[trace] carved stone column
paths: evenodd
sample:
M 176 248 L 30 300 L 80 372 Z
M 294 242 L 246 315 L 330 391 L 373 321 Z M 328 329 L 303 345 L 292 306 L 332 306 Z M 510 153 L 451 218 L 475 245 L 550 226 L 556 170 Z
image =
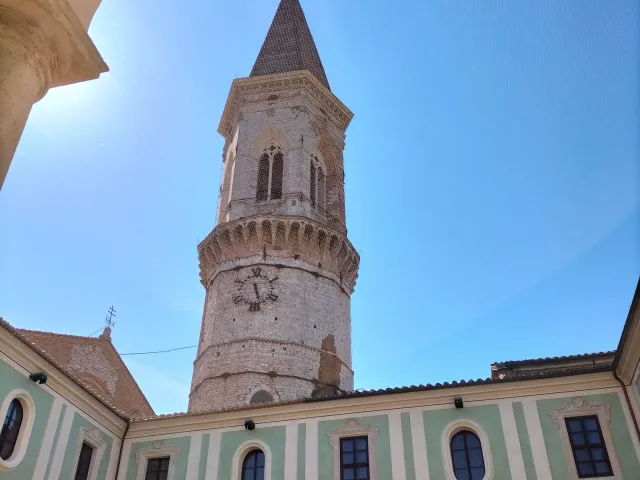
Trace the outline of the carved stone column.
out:
M 54 55 L 39 31 L 18 15 L 0 6 L 0 186 L 3 181 L 20 139 L 33 104 L 42 98 L 48 89 L 51 77 L 51 67 L 55 60 Z

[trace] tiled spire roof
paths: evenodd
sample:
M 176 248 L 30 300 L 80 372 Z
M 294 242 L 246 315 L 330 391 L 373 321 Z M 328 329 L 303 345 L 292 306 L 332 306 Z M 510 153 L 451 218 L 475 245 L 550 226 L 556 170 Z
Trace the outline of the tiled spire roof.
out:
M 308 70 L 325 86 L 330 89 L 329 83 L 299 0 L 281 0 L 279 7 L 251 73 L 250 77 L 303 70 Z

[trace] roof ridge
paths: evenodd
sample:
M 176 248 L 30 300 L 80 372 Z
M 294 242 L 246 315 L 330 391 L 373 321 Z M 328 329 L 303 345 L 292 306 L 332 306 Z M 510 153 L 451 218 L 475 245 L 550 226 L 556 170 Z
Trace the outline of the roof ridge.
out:
M 106 339 L 100 337 L 84 336 L 69 334 L 58 333 L 54 332 L 50 332 L 38 330 L 24 329 L 15 327 L 11 327 L 17 331 L 30 333 L 50 335 L 51 336 L 56 336 L 72 338 L 79 338 L 87 340 L 104 341 L 111 343 Z
M 530 359 L 516 360 L 510 360 L 497 362 L 493 362 L 491 366 L 505 365 L 516 364 L 525 364 L 531 362 L 538 362 L 551 361 L 573 359 L 579 359 L 596 357 L 601 356 L 611 356 L 616 354 L 616 349 L 611 351 L 604 351 L 588 353 L 566 355 L 547 357 L 542 357 Z

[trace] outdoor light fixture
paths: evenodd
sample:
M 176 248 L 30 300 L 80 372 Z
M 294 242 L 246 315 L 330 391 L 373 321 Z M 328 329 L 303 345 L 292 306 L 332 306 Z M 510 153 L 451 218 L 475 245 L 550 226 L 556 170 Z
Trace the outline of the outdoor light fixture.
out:
M 45 384 L 48 378 L 45 372 L 39 372 L 37 373 L 33 373 L 29 375 L 29 379 L 36 383 L 41 384 Z
M 464 407 L 463 401 L 461 397 L 458 397 L 454 398 L 454 404 L 457 409 L 460 409 Z
M 250 431 L 255 430 L 256 426 L 254 421 L 250 419 L 249 419 L 245 421 L 244 425 L 245 429 Z

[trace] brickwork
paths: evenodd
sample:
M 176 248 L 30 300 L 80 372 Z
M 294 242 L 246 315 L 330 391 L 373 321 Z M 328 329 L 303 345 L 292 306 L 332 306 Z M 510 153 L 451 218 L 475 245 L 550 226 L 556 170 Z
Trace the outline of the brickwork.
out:
M 118 378 L 118 373 L 107 358 L 103 353 L 100 348 L 94 345 L 74 345 L 71 349 L 71 354 L 68 366 L 71 371 L 80 374 L 88 374 L 103 382 L 110 396 L 114 395 Z
M 282 0 L 250 78 L 234 80 L 218 131 L 224 136 L 223 169 L 217 226 L 198 247 L 201 283 L 207 289 L 198 352 L 195 362 L 188 411 L 199 412 L 248 405 L 253 397 L 285 401 L 352 391 L 350 298 L 357 278 L 359 255 L 346 237 L 343 155 L 346 129 L 353 115 L 329 90 L 329 86 L 298 0 Z

